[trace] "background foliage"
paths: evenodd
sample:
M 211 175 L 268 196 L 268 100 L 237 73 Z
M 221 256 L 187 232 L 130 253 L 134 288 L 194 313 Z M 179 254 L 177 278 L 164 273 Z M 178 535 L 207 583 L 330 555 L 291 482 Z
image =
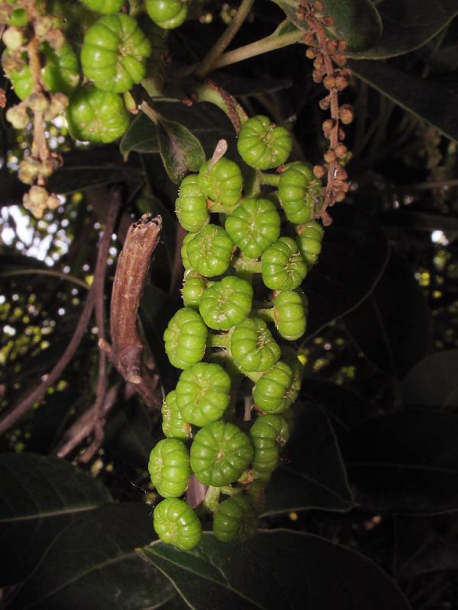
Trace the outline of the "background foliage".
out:
M 325 7 L 340 14 L 341 34 L 353 41 L 349 54 L 354 79 L 341 98 L 354 106 L 355 120 L 347 130 L 346 144 L 353 154 L 347 168 L 352 183 L 346 201 L 331 209 L 333 224 L 326 229 L 322 256 L 303 286 L 311 302 L 307 334 L 296 346 L 306 360 L 306 375 L 297 406 L 294 435 L 271 482 L 260 534 L 242 547 L 222 545 L 209 534 L 194 552 L 180 552 L 157 541 L 151 525 L 151 504 L 155 501 L 146 468 L 149 452 L 161 435 L 158 413 L 127 392 L 115 370 L 108 371 L 110 385 L 117 388 L 116 400 L 106 417 L 103 446 L 88 463 L 77 463 L 87 445 L 76 446 L 63 460 L 57 457 L 71 425 L 93 404 L 98 374 L 97 332 L 91 323 L 72 361 L 39 404 L 0 437 L 0 541 L 5 564 L 1 572 L 2 606 L 9 609 L 111 608 L 207 609 L 209 598 L 216 608 L 314 609 L 436 609 L 456 606 L 458 475 L 458 341 L 457 263 L 458 9 L 455 0 L 328 0 Z M 174 98 L 154 103 L 163 120 L 158 128 L 140 113 L 120 143 L 101 147 L 77 146 L 67 138 L 65 125 L 55 126 L 55 139 L 65 151 L 65 165 L 51 179 L 52 188 L 62 195 L 62 206 L 36 221 L 19 207 L 24 189 L 13 173 L 26 142 L 3 121 L 0 136 L 1 275 L 0 314 L 3 333 L 0 345 L 2 414 L 7 414 L 58 362 L 77 324 L 93 275 L 101 231 L 107 218 L 111 185 L 122 188 L 123 210 L 111 243 L 105 305 L 107 310 L 116 259 L 129 224 L 145 211 L 163 215 L 164 228 L 142 301 L 140 316 L 144 336 L 156 361 L 164 391 L 171 389 L 176 379 L 166 359 L 161 337 L 171 315 L 180 305 L 180 273 L 176 266 L 177 223 L 174 214 L 176 158 L 170 150 L 177 137 L 185 165 L 199 141 L 208 158 L 220 137 L 234 143 L 233 127 L 221 110 L 207 103 L 187 107 L 177 101 L 188 86 L 185 78 L 175 84 Z M 310 79 L 312 64 L 301 45 L 294 45 L 217 70 L 210 77 L 239 99 L 250 114 L 261 112 L 290 127 L 295 137 L 294 156 L 318 164 L 325 147 L 318 102 L 324 90 Z M 238 2 L 197 2 L 201 19 L 192 18 L 169 36 L 170 68 L 202 58 L 221 33 Z M 236 48 L 271 34 L 287 15 L 301 29 L 291 3 L 257 1 L 233 44 Z M 3 78 L 10 104 L 15 99 Z

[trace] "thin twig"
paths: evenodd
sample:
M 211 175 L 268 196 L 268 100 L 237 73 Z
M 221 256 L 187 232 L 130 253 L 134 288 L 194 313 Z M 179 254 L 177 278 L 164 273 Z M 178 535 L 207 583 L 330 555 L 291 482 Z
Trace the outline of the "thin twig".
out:
M 66 349 L 52 370 L 41 383 L 37 386 L 24 398 L 14 405 L 11 410 L 0 422 L 0 435 L 13 425 L 36 403 L 42 400 L 47 390 L 60 376 L 72 359 L 85 333 L 94 307 L 96 282 L 91 287 L 86 299 L 79 321 L 71 339 Z M 115 197 L 108 217 L 105 230 L 99 250 L 94 274 L 97 278 L 102 274 L 104 274 L 111 238 L 119 208 L 119 199 Z
M 239 9 L 225 31 L 213 46 L 207 55 L 201 62 L 196 71 L 196 77 L 203 78 L 212 69 L 216 61 L 223 53 L 245 21 L 252 7 L 254 0 L 242 0 Z

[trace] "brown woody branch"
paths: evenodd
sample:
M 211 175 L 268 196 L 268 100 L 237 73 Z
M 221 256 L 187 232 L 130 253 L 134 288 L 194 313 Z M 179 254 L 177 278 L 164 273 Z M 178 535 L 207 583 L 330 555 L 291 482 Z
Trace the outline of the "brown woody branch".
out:
M 150 406 L 160 406 L 161 402 L 155 391 L 157 386 L 158 378 L 151 370 L 142 366 L 143 343 L 139 334 L 137 324 L 137 315 L 141 298 L 150 267 L 151 259 L 159 241 L 162 225 L 162 220 L 161 216 L 154 217 L 150 214 L 145 214 L 129 228 L 123 248 L 119 257 L 114 281 L 110 313 L 111 347 L 104 339 L 99 340 L 99 345 L 125 380 L 131 383 Z

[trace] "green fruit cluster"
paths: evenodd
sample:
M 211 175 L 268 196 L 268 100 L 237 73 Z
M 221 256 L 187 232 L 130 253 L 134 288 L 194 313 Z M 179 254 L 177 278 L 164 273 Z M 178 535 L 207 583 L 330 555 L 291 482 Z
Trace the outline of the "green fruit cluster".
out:
M 205 162 L 198 173 L 186 176 L 180 185 L 175 208 L 180 225 L 187 231 L 181 251 L 185 273 L 182 291 L 183 305 L 171 319 L 164 334 L 165 350 L 172 365 L 181 370 L 176 388 L 166 396 L 162 409 L 164 438 L 151 451 L 149 471 L 153 485 L 164 499 L 154 509 L 154 526 L 161 539 L 182 549 L 189 549 L 198 544 L 201 534 L 200 522 L 192 508 L 182 498 L 192 477 L 207 488 L 204 507 L 213 514 L 213 532 L 218 539 L 229 542 L 244 541 L 255 533 L 263 502 L 265 488 L 280 459 L 280 453 L 290 434 L 292 422 L 291 409 L 301 386 L 302 366 L 293 350 L 283 345 L 284 341 L 299 341 L 306 329 L 308 302 L 301 285 L 320 253 L 323 229 L 313 218 L 315 202 L 321 195 L 321 185 L 306 162 L 285 165 L 291 150 L 291 138 L 287 130 L 273 125 L 266 116 L 249 118 L 243 125 L 238 140 L 238 151 L 245 162 L 257 171 L 262 183 L 261 170 L 277 168 L 266 183 L 279 186 L 244 196 L 244 182 L 239 165 L 224 157 Z
M 48 96 L 57 93 L 67 96 L 66 116 L 70 133 L 74 139 L 96 143 L 110 143 L 124 135 L 130 123 L 129 109 L 136 110 L 131 93 L 132 88 L 157 69 L 163 49 L 164 31 L 177 27 L 186 20 L 188 13 L 188 0 L 145 0 L 145 15 L 134 17 L 122 11 L 126 3 L 122 0 L 82 0 L 75 13 L 71 7 L 57 1 L 48 2 L 41 17 L 29 19 L 26 0 L 19 0 L 13 5 L 0 9 L 0 17 L 9 25 L 2 38 L 6 48 L 2 56 L 2 67 L 20 101 L 27 102 L 36 91 L 37 74 L 31 69 L 34 61 L 30 56 L 30 40 L 38 40 L 41 63 L 40 82 Z M 21 128 L 28 118 L 25 112 L 22 124 L 15 112 L 12 117 L 13 126 Z

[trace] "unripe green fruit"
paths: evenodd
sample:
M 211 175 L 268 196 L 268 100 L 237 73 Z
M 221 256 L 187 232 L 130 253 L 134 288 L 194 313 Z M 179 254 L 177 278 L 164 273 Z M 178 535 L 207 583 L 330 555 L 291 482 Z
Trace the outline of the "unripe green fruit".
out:
M 216 538 L 224 542 L 244 542 L 253 536 L 256 532 L 258 522 L 258 518 L 255 512 L 252 504 L 246 496 L 240 493 L 227 499 L 220 504 L 214 517 L 213 530 Z
M 93 11 L 97 11 L 103 14 L 112 14 L 120 11 L 124 4 L 124 0 L 82 0 L 80 1 Z
M 265 249 L 277 240 L 280 235 L 280 227 L 281 221 L 273 203 L 265 198 L 248 198 L 243 200 L 227 218 L 225 224 L 226 231 L 243 253 L 250 258 L 257 258 L 261 256 Z
M 294 240 L 288 237 L 282 237 L 265 250 L 261 258 L 262 262 L 262 278 L 266 286 L 273 290 L 292 290 L 298 288 L 307 275 L 308 270 L 307 265 Z
M 159 26 L 164 29 L 173 29 L 182 25 L 186 20 L 188 12 L 188 0 L 145 0 L 145 8 L 150 18 Z
M 66 112 L 69 130 L 72 137 L 78 140 L 99 143 L 109 143 L 118 139 L 126 132 L 129 125 L 129 117 L 125 109 L 122 97 L 117 94 L 101 91 L 92 87 L 88 87 L 77 92 L 72 98 Z
M 216 225 L 211 224 L 204 227 L 188 241 L 186 251 L 190 266 L 202 275 L 206 277 L 214 277 L 224 274 L 228 268 L 234 247 L 232 240 L 223 228 Z
M 202 536 L 202 527 L 200 522 L 192 508 L 184 501 L 177 498 L 167 498 L 161 502 L 155 507 L 153 515 L 154 519 L 153 524 L 154 529 L 161 540 L 166 543 L 171 544 L 181 550 L 190 550 L 196 546 L 200 541 Z
M 162 423 L 162 428 L 163 432 L 166 437 L 175 438 L 186 440 L 191 436 L 192 428 L 190 423 L 184 420 L 178 407 L 176 399 L 176 392 L 175 390 L 168 393 L 162 405 L 161 412 L 163 418 Z
M 199 314 L 195 310 L 188 308 L 182 308 L 175 314 L 169 322 L 168 326 L 164 333 L 165 349 L 171 364 L 177 368 L 181 369 L 185 369 L 201 361 L 205 352 L 207 335 L 207 328 Z
M 179 497 L 187 490 L 190 473 L 189 454 L 185 445 L 181 440 L 174 438 L 167 438 L 158 442 L 151 452 L 149 460 L 148 467 L 152 482 L 160 495 L 164 497 Z
M 294 291 L 284 291 L 279 293 L 275 296 L 273 301 L 274 309 L 274 319 L 275 325 L 280 335 L 284 338 L 290 341 L 294 341 L 302 337 L 306 329 L 306 318 L 308 310 L 308 302 L 306 297 L 300 290 Z
M 243 373 L 265 371 L 271 367 L 279 360 L 281 353 L 280 348 L 273 338 L 264 321 L 258 318 L 248 318 L 236 325 L 231 334 L 231 353 L 234 361 Z
M 256 406 L 263 412 L 276 414 L 285 411 L 292 403 L 296 399 L 297 395 L 292 386 L 293 382 L 293 372 L 290 366 L 281 360 L 268 370 L 257 382 L 253 390 L 253 396 Z
M 240 168 L 236 163 L 223 157 L 215 163 L 208 161 L 201 166 L 198 176 L 198 181 L 203 193 L 216 204 L 220 204 L 226 211 L 231 211 L 240 200 L 243 186 L 243 180 Z
M 253 456 L 253 450 L 250 440 L 246 434 L 233 424 L 219 421 L 208 425 L 197 432 L 190 450 L 191 460 L 191 467 L 197 479 L 204 484 L 219 487 L 233 483 L 241 476 L 250 463 Z
M 267 116 L 259 115 L 249 119 L 243 124 L 238 137 L 237 146 L 240 155 L 247 165 L 257 169 L 264 170 L 274 168 L 286 162 L 291 152 L 292 146 L 292 139 L 290 134 L 285 128 L 275 126 Z
M 207 200 L 205 196 L 202 192 L 196 175 L 189 175 L 182 180 L 179 191 L 179 195 L 175 203 L 175 212 L 181 225 L 186 231 L 195 232 L 199 231 L 204 225 L 208 223 L 209 217 L 209 213 L 207 205 Z
M 246 318 L 251 310 L 253 295 L 253 289 L 250 283 L 240 278 L 233 276 L 227 276 L 220 281 L 215 283 L 204 291 L 201 298 L 199 308 L 200 313 L 207 326 L 215 330 L 228 330 Z
M 101 18 L 87 30 L 81 52 L 81 59 L 83 71 L 86 77 L 94 82 L 95 86 L 101 90 L 113 93 L 122 93 L 128 91 L 136 84 L 140 83 L 144 77 L 146 72 L 145 63 L 146 59 L 151 53 L 151 45 L 139 27 L 136 19 L 123 13 L 108 15 Z
M 230 398 L 231 381 L 229 375 L 219 364 L 201 362 L 187 368 L 181 374 L 176 387 L 176 399 L 178 407 L 183 418 L 192 424 L 202 427 L 221 418 L 229 404 Z

